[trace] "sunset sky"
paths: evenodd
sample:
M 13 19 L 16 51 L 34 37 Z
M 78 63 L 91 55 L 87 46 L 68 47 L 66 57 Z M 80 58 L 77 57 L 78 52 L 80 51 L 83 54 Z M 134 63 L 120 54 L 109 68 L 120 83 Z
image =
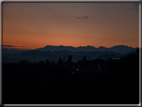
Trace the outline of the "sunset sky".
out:
M 26 49 L 32 49 L 44 47 L 47 45 L 52 45 L 57 46 L 61 45 L 68 46 L 75 46 L 73 47 L 92 45 L 90 46 L 98 47 L 103 46 L 107 47 L 111 47 L 117 45 L 125 45 L 133 47 L 139 47 L 139 18 L 138 5 L 135 3 L 3 3 L 3 45 L 13 45 L 17 48 Z

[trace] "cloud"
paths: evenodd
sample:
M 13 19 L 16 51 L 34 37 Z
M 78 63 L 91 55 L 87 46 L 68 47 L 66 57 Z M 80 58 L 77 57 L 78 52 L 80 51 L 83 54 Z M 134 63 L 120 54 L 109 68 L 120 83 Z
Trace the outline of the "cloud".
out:
M 80 17 L 77 17 L 77 19 L 88 19 L 90 17 L 88 16 L 84 16 Z
M 3 48 L 9 48 L 16 47 L 14 45 L 2 45 Z
M 0 45 L 4 48 L 8 48 L 12 49 L 13 48 L 14 49 L 24 47 L 26 46 L 21 46 L 9 45 Z
M 1 45 L 4 47 L 16 47 L 13 45 Z

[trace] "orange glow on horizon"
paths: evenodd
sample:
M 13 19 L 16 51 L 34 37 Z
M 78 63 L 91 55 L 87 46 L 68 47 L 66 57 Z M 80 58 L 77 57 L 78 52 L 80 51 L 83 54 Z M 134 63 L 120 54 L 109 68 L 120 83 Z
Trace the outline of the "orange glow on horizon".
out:
M 29 46 L 31 45 L 23 47 L 18 45 L 19 44 L 15 44 L 15 47 L 7 47 L 10 49 L 23 50 L 33 49 L 32 50 L 34 49 L 43 48 L 46 46 L 48 45 L 42 45 L 40 47 L 39 45 L 35 46 Z M 70 45 L 49 45 L 50 46 L 68 46 Z M 87 45 L 85 46 L 86 45 L 80 47 L 85 47 L 90 46 L 92 45 Z M 70 46 L 75 48 L 79 47 L 81 46 Z M 92 47 L 99 48 L 101 46 L 96 46 L 98 47 L 94 46 Z M 105 48 L 110 48 L 114 46 L 109 46 L 111 47 L 107 47 Z M 12 45 L 10 44 L 2 44 L 5 45 Z M 137 47 L 132 47 L 135 48 Z M 116 44 L 115 46 L 117 46 Z M 127 46 L 126 44 L 125 46 Z M 103 47 L 105 47 L 104 45 Z
M 3 26 L 2 30 L 3 32 L 2 36 L 3 45 L 13 45 L 16 47 L 8 47 L 11 49 L 13 48 L 21 50 L 22 49 L 33 49 L 42 48 L 48 45 L 57 46 L 63 45 L 64 46 L 70 46 L 74 47 L 85 46 L 93 46 L 97 48 L 101 46 L 108 48 L 119 45 L 123 45 L 130 46 L 134 48 L 139 46 L 139 14 L 137 11 L 133 11 L 129 8 L 133 5 L 130 3 L 73 3 L 3 3 L 2 9 L 3 17 Z M 82 18 L 87 15 L 89 18 Z

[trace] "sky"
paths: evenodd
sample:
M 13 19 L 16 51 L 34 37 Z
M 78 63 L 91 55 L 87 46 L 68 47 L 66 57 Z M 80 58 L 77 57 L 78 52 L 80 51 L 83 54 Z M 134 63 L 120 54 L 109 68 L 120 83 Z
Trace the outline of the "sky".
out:
M 134 3 L 3 3 L 2 8 L 3 16 L 2 14 L 3 20 L 3 45 L 9 46 L 9 48 L 13 47 L 21 49 L 34 49 L 44 47 L 47 45 L 52 45 L 57 46 L 61 45 L 66 46 L 72 46 L 74 47 L 91 45 L 90 46 L 98 47 L 103 46 L 108 48 L 113 46 L 120 45 L 125 45 L 133 47 L 139 47 L 139 19 L 138 4 Z

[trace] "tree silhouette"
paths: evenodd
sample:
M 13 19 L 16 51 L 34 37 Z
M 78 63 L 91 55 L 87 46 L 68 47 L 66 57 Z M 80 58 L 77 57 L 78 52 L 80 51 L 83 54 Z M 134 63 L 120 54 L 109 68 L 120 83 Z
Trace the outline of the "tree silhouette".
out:
M 73 56 L 69 55 L 67 61 L 67 63 L 70 63 L 68 64 L 72 63 L 72 57 Z
M 82 61 L 86 61 L 87 57 L 86 59 L 86 55 L 84 55 L 84 58 L 83 56 Z
M 136 53 L 139 54 L 139 49 L 138 50 L 137 48 Z
M 110 59 L 106 61 L 99 59 L 92 60 L 94 61 L 86 60 L 85 54 L 82 60 L 75 62 L 77 63 L 72 62 L 72 57 L 70 54 L 65 64 L 68 66 L 64 66 L 64 63 L 61 57 L 59 59 L 57 63 L 46 60 L 46 62 L 40 61 L 36 63 L 32 63 L 26 60 L 19 61 L 18 63 L 2 63 L 3 79 L 3 102 L 6 103 L 93 103 L 95 99 L 96 103 L 138 103 L 139 93 L 139 56 L 136 54 L 132 54 L 122 58 L 119 60 L 114 60 Z M 42 90 L 41 87 L 45 87 L 45 88 L 49 87 L 51 91 L 47 90 Z M 121 93 L 116 95 L 119 97 L 114 94 L 117 90 Z M 99 67 L 101 72 L 105 72 L 105 76 L 101 76 L 104 74 L 99 72 Z M 105 98 L 100 100 L 99 96 L 103 96 Z M 63 102 L 58 101 L 60 97 Z M 81 102 L 77 102 L 79 98 Z M 121 95 L 124 97 L 120 99 Z M 107 96 L 111 96 L 108 99 Z M 121 102 L 115 102 L 119 100 Z M 49 83 L 50 84 L 46 84 L 46 82 Z M 11 84 L 10 86 L 6 84 Z M 75 73 L 75 71 L 79 71 Z M 8 90 L 12 89 L 12 91 Z
M 47 65 L 52 63 L 47 59 L 46 58 L 46 63 Z
M 58 66 L 62 67 L 63 66 L 63 62 L 61 56 L 58 61 Z

